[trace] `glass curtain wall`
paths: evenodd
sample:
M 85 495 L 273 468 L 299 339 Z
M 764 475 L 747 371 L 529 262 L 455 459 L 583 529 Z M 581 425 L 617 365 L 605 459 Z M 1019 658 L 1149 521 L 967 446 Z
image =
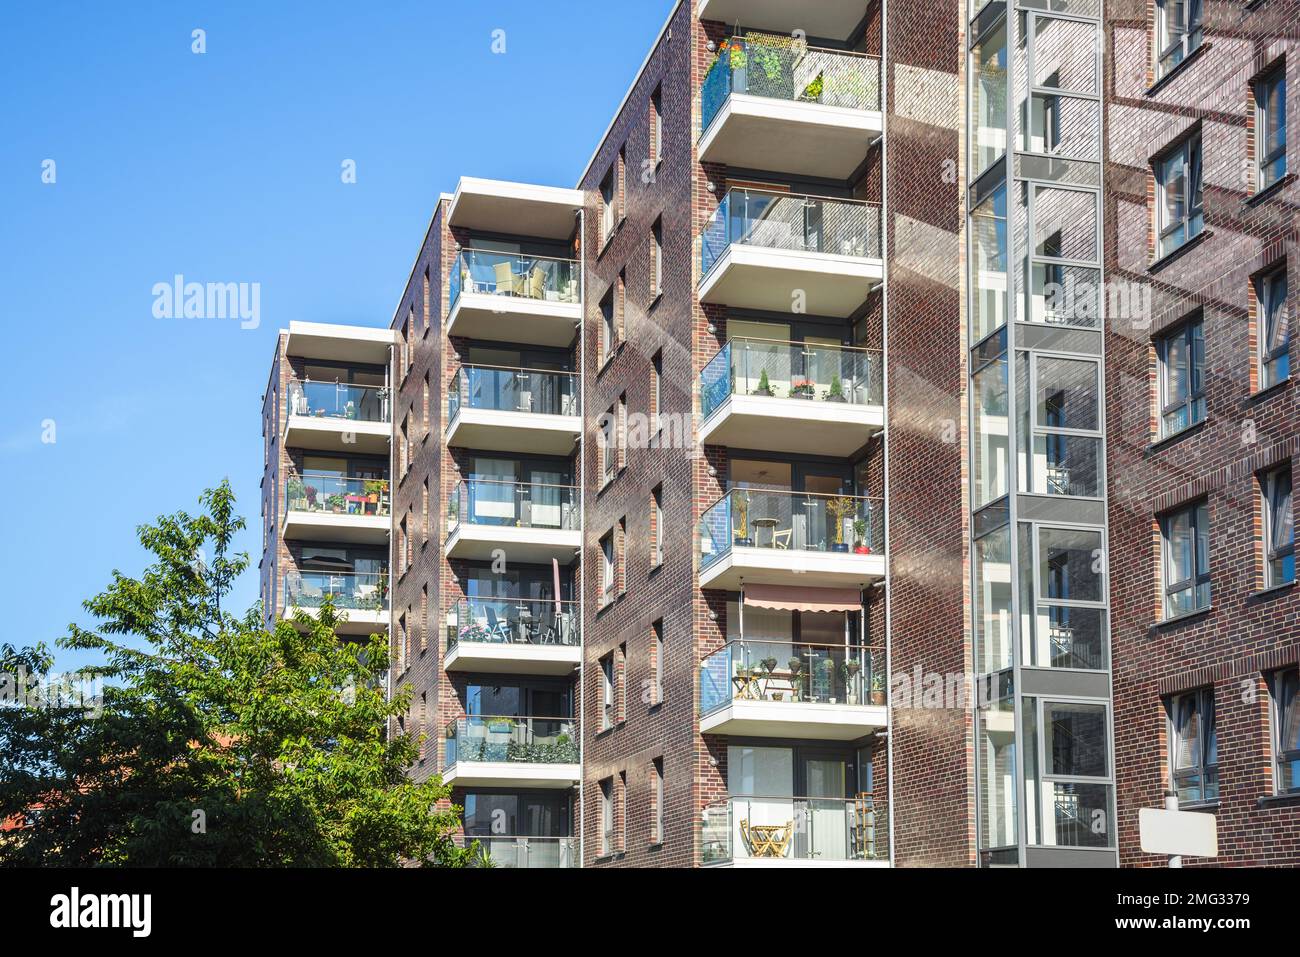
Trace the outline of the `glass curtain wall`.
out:
M 978 838 L 984 866 L 1071 865 L 1072 856 L 1115 849 L 1105 511 L 1103 324 L 1107 299 L 1101 268 L 1101 0 L 971 0 L 968 75 L 967 283 L 971 537 L 972 655 L 976 670 L 975 733 Z

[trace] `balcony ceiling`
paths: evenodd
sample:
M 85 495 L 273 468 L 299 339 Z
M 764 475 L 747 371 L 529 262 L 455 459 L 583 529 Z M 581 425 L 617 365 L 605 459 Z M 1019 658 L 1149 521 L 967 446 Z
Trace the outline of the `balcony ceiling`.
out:
M 794 289 L 803 290 L 806 295 L 806 310 L 809 314 L 844 318 L 853 314 L 883 278 L 882 260 L 831 254 L 766 248 L 733 243 L 700 284 L 700 301 L 711 304 L 724 304 L 736 308 L 790 312 Z
M 849 456 L 866 444 L 871 436 L 884 427 L 883 406 L 814 401 L 792 398 L 732 395 L 703 423 L 700 435 L 703 444 L 805 455 Z
M 581 303 L 564 303 L 478 293 L 463 292 L 452 309 L 447 322 L 447 334 L 478 339 L 548 346 L 567 347 L 573 343 L 583 316 Z
M 722 21 L 732 27 L 738 24 L 744 27 L 764 29 L 788 33 L 795 29 L 803 29 L 810 38 L 846 40 L 865 15 L 867 5 L 861 0 L 804 0 L 800 3 L 789 0 L 700 0 L 698 14 L 700 20 Z
M 512 235 L 567 240 L 574 234 L 576 214 L 584 207 L 584 194 L 578 190 L 462 177 L 451 202 L 448 217 L 450 226 Z
M 881 112 L 810 103 L 794 102 L 742 94 L 732 94 L 710 124 L 699 144 L 701 161 L 736 167 L 778 170 L 786 173 L 845 180 L 863 163 L 882 132 Z
M 341 361 L 357 363 L 387 365 L 389 357 L 389 349 L 397 339 L 393 329 L 361 326 L 290 321 L 285 354 L 296 357 L 326 361 Z
M 569 456 L 575 453 L 582 426 L 581 417 L 496 410 L 462 408 L 450 424 L 446 437 L 446 445 L 469 449 L 558 456 Z

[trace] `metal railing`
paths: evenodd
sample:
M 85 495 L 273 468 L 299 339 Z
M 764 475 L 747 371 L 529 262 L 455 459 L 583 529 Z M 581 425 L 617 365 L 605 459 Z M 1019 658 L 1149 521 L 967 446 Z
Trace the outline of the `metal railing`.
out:
M 461 762 L 471 763 L 482 762 L 552 764 L 576 764 L 579 760 L 577 725 L 574 719 L 506 716 L 472 716 L 453 721 L 447 728 L 444 769 Z
M 305 472 L 287 477 L 285 492 L 285 512 L 325 513 L 376 516 L 390 515 L 389 480 Z
M 462 480 L 449 504 L 449 529 L 461 524 L 571 530 L 580 529 L 579 495 L 577 487 L 536 482 L 526 483 L 497 480 Z
M 701 236 L 701 277 L 706 276 L 731 245 L 738 244 L 774 249 L 830 254 L 873 259 L 881 258 L 881 211 L 878 203 L 734 187 L 724 195 Z
M 286 394 L 286 413 L 290 416 L 337 419 L 372 422 L 386 422 L 390 421 L 389 388 L 382 386 L 323 381 L 292 379 L 288 384 Z
M 868 54 L 810 46 L 805 42 L 786 36 L 751 33 L 724 41 L 717 58 L 705 76 L 701 89 L 702 129 L 707 130 L 729 96 L 734 93 L 795 102 L 804 102 L 864 110 L 880 110 L 880 58 Z
M 457 839 L 456 843 L 463 848 L 476 842 L 491 866 L 509 869 L 540 868 L 575 868 L 579 866 L 578 849 L 578 839 L 574 837 L 547 837 L 484 835 L 467 835 Z
M 700 665 L 700 708 L 702 716 L 739 700 L 790 703 L 809 703 L 851 706 L 867 705 L 884 706 L 887 700 L 885 648 L 859 645 L 826 645 L 762 639 L 733 640 L 703 659 Z
M 839 345 L 734 337 L 705 366 L 700 376 L 702 413 L 706 419 L 732 395 L 788 398 L 809 401 L 846 403 L 857 405 L 882 403 L 882 364 L 880 351 Z
M 463 249 L 451 269 L 449 284 L 449 305 L 454 306 L 463 292 L 566 303 L 580 303 L 581 289 L 579 263 L 574 260 L 471 249 Z
M 461 367 L 452 378 L 448 393 L 448 420 L 453 420 L 461 408 L 555 415 L 576 416 L 580 414 L 579 385 L 577 375 L 571 372 L 488 366 L 467 365 Z
M 703 810 L 700 828 L 701 864 L 717 864 L 743 859 L 834 861 L 889 861 L 887 807 L 866 794 L 854 799 L 798 797 L 731 797 L 711 804 Z
M 576 602 L 544 599 L 475 598 L 456 601 L 448 621 L 448 650 L 460 643 L 478 643 L 576 646 L 580 645 L 580 619 Z
M 732 551 L 733 546 L 863 554 L 878 553 L 884 549 L 884 499 L 847 495 L 830 495 L 800 492 L 733 488 L 703 514 L 699 525 L 701 569 Z
M 336 608 L 345 610 L 354 609 L 382 611 L 388 608 L 388 577 L 386 572 L 371 573 L 300 571 L 285 573 L 284 590 L 286 607 L 307 609 L 320 608 L 329 597 Z

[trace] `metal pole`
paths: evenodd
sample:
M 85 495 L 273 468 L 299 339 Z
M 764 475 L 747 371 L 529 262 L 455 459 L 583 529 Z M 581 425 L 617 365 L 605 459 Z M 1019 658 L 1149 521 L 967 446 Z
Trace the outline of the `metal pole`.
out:
M 1179 811 L 1179 799 L 1176 791 L 1172 790 L 1165 791 L 1165 809 L 1171 811 Z M 1169 855 L 1168 868 L 1177 868 L 1182 869 L 1182 855 Z

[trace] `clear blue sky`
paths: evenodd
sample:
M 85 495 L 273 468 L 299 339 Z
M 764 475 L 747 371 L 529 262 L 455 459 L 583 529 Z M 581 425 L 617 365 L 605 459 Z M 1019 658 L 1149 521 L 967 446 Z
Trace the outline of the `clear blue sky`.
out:
M 452 190 L 460 174 L 573 186 L 671 7 L 672 0 L 547 0 L 543 2 L 170 2 L 8 4 L 0 19 L 0 325 L 8 358 L 0 430 L 0 463 L 7 479 L 0 522 L 0 577 L 6 639 L 19 645 L 59 637 L 70 621 L 91 623 L 79 603 L 106 585 L 114 568 L 137 575 L 146 561 L 134 531 L 138 524 L 177 509 L 195 510 L 201 490 L 229 476 L 250 525 L 240 544 L 255 562 L 235 596 L 239 608 L 256 600 L 261 450 L 259 407 L 277 330 L 294 320 L 387 325 L 439 193 Z M 152 286 L 179 273 L 191 281 L 261 283 L 261 326 L 243 330 L 235 320 L 154 318 Z M 343 160 L 356 160 L 357 184 L 341 183 Z M 191 52 L 191 32 L 206 30 L 206 53 Z M 42 184 L 42 163 L 55 160 L 56 183 Z M 505 30 L 506 53 L 492 53 L 492 33 Z M 42 443 L 42 421 L 55 421 L 56 442 Z M 61 668 L 81 661 L 63 651 Z

